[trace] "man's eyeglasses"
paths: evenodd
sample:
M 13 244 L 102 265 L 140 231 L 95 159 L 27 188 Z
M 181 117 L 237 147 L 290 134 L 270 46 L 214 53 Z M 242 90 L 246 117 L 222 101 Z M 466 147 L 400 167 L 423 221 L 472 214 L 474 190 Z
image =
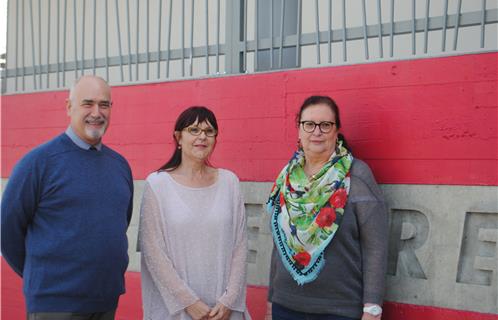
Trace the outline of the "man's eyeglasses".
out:
M 328 121 L 324 121 L 319 123 L 316 123 L 312 121 L 301 121 L 300 123 L 304 131 L 308 133 L 313 133 L 316 127 L 318 126 L 321 133 L 328 133 L 332 130 L 335 123 L 333 122 Z
M 207 129 L 202 129 L 199 127 L 195 126 L 191 126 L 184 129 L 185 130 L 186 130 L 191 134 L 195 136 L 199 136 L 203 131 L 207 137 L 214 137 L 218 134 L 217 130 L 211 127 L 205 128 Z

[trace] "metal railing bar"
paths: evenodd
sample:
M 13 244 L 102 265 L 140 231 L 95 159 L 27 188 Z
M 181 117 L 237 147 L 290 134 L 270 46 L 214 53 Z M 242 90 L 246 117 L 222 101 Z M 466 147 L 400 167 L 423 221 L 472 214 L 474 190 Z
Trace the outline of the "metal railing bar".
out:
M 220 0 L 217 0 L 217 19 L 216 40 L 216 72 L 218 75 L 219 71 L 219 64 L 220 44 Z
M 161 50 L 161 43 L 162 15 L 162 0 L 159 0 L 158 19 L 158 46 L 157 44 L 158 49 L 157 52 L 159 53 Z M 157 79 L 160 79 L 160 65 L 161 59 L 157 59 Z
M 18 61 L 19 53 L 18 54 L 19 48 L 19 40 L 18 42 L 19 36 L 19 9 L 19 1 L 16 1 L 16 18 L 15 23 L 16 21 L 15 32 L 15 69 L 17 73 L 19 65 Z M 16 72 L 15 82 L 15 91 L 19 90 L 18 89 L 18 79 L 17 74 Z M 7 72 L 5 72 L 6 77 L 7 79 Z M 8 3 L 12 3 L 9 0 Z M 6 70 L 8 69 L 6 65 Z
M 150 58 L 149 60 L 150 52 L 149 43 L 150 39 L 149 28 L 150 30 L 150 25 L 149 21 L 150 21 L 149 17 L 150 13 L 150 0 L 147 0 L 146 3 L 146 54 L 147 58 L 146 65 L 146 80 L 150 80 L 149 74 L 150 70 Z
M 365 0 L 362 0 L 362 19 L 364 36 L 363 39 L 365 54 L 365 59 L 368 60 L 369 58 L 368 38 L 367 34 L 367 30 L 366 11 L 366 7 Z
M 138 59 L 139 53 L 139 20 L 140 4 L 140 0 L 137 0 L 136 2 L 137 6 L 136 17 L 136 53 L 135 58 L 136 56 L 135 65 L 135 78 L 137 82 L 139 78 L 139 63 Z
M 300 66 L 301 52 L 300 48 L 301 44 L 300 42 L 301 30 L 301 21 L 302 21 L 301 17 L 302 1 L 298 0 L 297 11 L 297 19 L 296 38 L 296 67 Z
M 485 28 L 486 10 L 486 0 L 482 0 L 481 20 L 481 38 L 480 47 L 483 48 L 484 48 L 485 40 Z
M 243 54 L 243 72 L 246 73 L 248 72 L 247 63 L 247 49 L 246 45 L 247 41 L 247 22 L 248 18 L 247 14 L 248 4 L 248 0 L 244 0 L 244 13 L 242 18 L 243 20 L 243 39 L 244 43 Z
M 74 45 L 74 59 L 76 63 L 74 69 L 75 79 L 79 78 L 78 77 L 78 62 L 77 51 L 78 53 L 77 46 L 77 39 L 78 35 L 77 30 L 77 0 L 73 0 L 73 17 Z
M 115 0 L 116 16 L 117 38 L 118 36 L 118 47 L 120 59 L 120 69 L 121 81 L 124 81 L 124 72 L 123 68 L 122 51 L 121 35 L 120 28 L 120 24 L 119 9 L 118 0 Z
M 189 75 L 192 76 L 193 74 L 193 58 L 192 54 L 193 48 L 194 28 L 194 24 L 195 0 L 192 0 L 191 3 L 191 16 L 190 35 L 190 47 L 189 66 Z
M 7 80 L 6 73 L 2 73 L 2 83 L 1 92 L 2 94 L 6 92 L 7 86 Z M 10 46 L 8 45 L 8 41 L 6 41 L 5 63 L 5 65 L 4 69 L 8 68 L 7 67 L 7 64 L 9 60 L 11 55 L 9 54 L 8 54 Z M 7 2 L 7 15 L 9 15 L 12 4 L 9 2 Z M 9 32 L 11 29 L 8 22 L 6 24 L 6 32 L 8 38 Z M 16 22 L 17 24 L 17 19 Z
M 426 7 L 425 16 L 425 20 L 424 37 L 424 53 L 427 53 L 428 49 L 428 26 L 430 7 L 430 0 L 426 0 Z
M 346 1 L 344 0 L 342 0 L 342 37 L 343 57 L 343 61 L 347 61 L 347 45 L 346 40 L 347 36 L 346 19 Z
M 185 75 L 185 70 L 184 64 L 185 66 L 185 59 L 184 61 L 185 55 L 184 57 L 185 43 L 185 0 L 180 0 L 182 1 L 181 28 L 181 38 L 182 58 L 181 67 L 182 73 L 182 77 L 186 76 Z
M 81 60 L 84 61 L 85 59 L 85 49 L 84 51 L 85 45 L 85 24 L 86 16 L 85 18 L 86 8 L 86 0 L 83 0 L 82 2 L 83 6 L 82 13 L 82 36 L 81 55 Z M 85 75 L 84 74 L 84 65 L 82 62 L 81 71 L 81 76 Z
M 108 32 L 109 34 L 108 27 L 108 22 L 109 18 L 108 9 L 108 0 L 105 0 L 105 46 L 106 74 L 106 81 L 109 81 L 109 41 Z
M 205 0 L 205 45 L 206 49 L 205 62 L 206 74 L 209 74 L 209 56 L 208 52 L 209 44 L 209 11 L 208 13 L 209 5 L 208 0 Z
M 382 19 L 381 4 L 380 0 L 377 0 L 377 4 L 378 22 L 378 32 L 379 50 L 379 57 L 382 58 L 383 58 L 383 46 L 382 27 Z
M 271 41 L 270 52 L 270 70 L 273 69 L 273 43 L 274 45 L 273 38 L 273 10 L 274 0 L 271 0 L 270 3 L 270 37 Z
M 328 3 L 328 47 L 327 45 L 328 51 L 328 63 L 330 64 L 332 61 L 332 50 L 331 46 L 332 42 L 331 42 L 332 22 L 332 0 L 329 0 Z
M 390 13 L 390 57 L 392 58 L 394 54 L 394 29 L 395 31 L 394 24 L 395 26 L 394 19 L 394 4 L 395 6 L 394 0 L 391 0 Z
M 459 26 L 460 16 L 461 12 L 462 0 L 458 0 L 456 18 L 456 20 L 454 33 L 453 50 L 456 51 L 457 47 L 458 36 L 459 30 Z
M 42 51 L 41 32 L 41 0 L 38 0 L 38 68 L 39 80 L 38 82 L 41 89 L 42 85 L 42 74 L 40 70 L 42 63 L 42 57 L 41 53 Z M 34 40 L 33 42 L 33 46 L 35 44 Z
M 48 0 L 47 22 L 47 57 L 46 61 L 48 66 L 50 63 L 50 47 L 51 21 L 50 15 L 51 11 L 51 0 Z M 50 87 L 49 80 L 50 82 L 49 73 L 46 73 L 46 87 L 47 89 Z
M 448 0 L 445 0 L 443 16 L 444 16 L 444 22 L 442 35 L 441 50 L 442 51 L 444 52 L 446 47 L 446 33 L 447 27 L 448 9 Z
M 140 53 L 137 58 L 136 54 L 122 56 L 123 63 L 126 64 L 130 61 L 137 61 L 144 64 L 147 60 L 147 53 Z M 44 64 L 41 69 L 43 73 L 50 72 L 56 72 L 58 67 L 62 69 L 65 66 L 61 63 L 52 63 L 48 66 Z M 192 55 L 195 58 L 200 58 L 205 56 L 205 45 L 193 48 Z M 159 54 L 155 52 L 150 54 L 150 62 L 156 63 L 159 56 L 163 62 L 168 52 L 165 50 Z M 170 53 L 170 60 L 182 60 L 182 49 L 173 49 Z M 121 57 L 117 55 L 116 56 L 108 57 L 108 67 L 114 67 L 119 66 Z M 16 77 L 16 70 L 18 73 L 24 69 L 22 68 L 13 69 L 2 70 L 1 77 L 6 73 L 8 78 Z M 104 57 L 95 59 L 95 64 L 96 68 L 102 68 L 106 66 L 106 57 Z M 93 65 L 93 59 L 88 59 L 84 61 L 78 61 L 78 64 L 83 63 L 87 69 Z M 35 70 L 32 66 L 24 68 L 26 77 L 34 74 Z M 75 61 L 65 63 L 66 71 L 74 70 Z M 217 50 L 217 46 L 214 44 L 209 46 L 208 50 L 210 55 L 214 55 Z M 221 54 L 225 54 L 226 46 L 222 43 L 219 50 Z M 190 56 L 190 49 L 185 47 L 185 53 Z M 251 41 L 251 48 L 255 45 L 254 41 Z
M 65 82 L 66 66 L 66 40 L 67 20 L 67 1 L 69 0 L 65 0 L 64 3 L 64 21 L 62 29 L 63 29 L 63 33 L 62 60 L 62 86 L 65 86 L 66 80 Z
M 416 22 L 416 7 L 415 0 L 412 0 L 412 55 L 415 55 L 416 53 L 416 30 L 415 32 L 416 26 L 415 27 Z
M 279 57 L 279 68 L 282 68 L 283 64 L 283 49 L 284 29 L 284 24 L 285 4 L 285 0 L 282 0 L 281 4 L 280 25 L 280 38 Z M 246 1 L 248 0 L 244 0 Z
M 259 18 L 258 20 L 259 14 L 258 12 L 259 8 L 259 1 L 257 0 L 255 0 L 255 24 L 254 22 L 255 27 L 254 31 L 255 35 L 255 42 L 256 46 L 254 56 L 254 71 L 256 72 L 258 69 L 258 41 L 259 39 L 258 30 L 259 32 L 258 28 Z
M 131 26 L 129 4 L 129 0 L 127 0 L 126 2 L 126 6 L 127 26 L 127 36 L 128 54 L 130 55 L 132 54 L 131 49 L 131 32 L 130 28 Z M 132 81 L 132 72 L 131 59 L 129 59 L 128 64 L 128 75 L 129 81 Z
M 166 78 L 169 78 L 170 55 L 170 45 L 171 35 L 172 15 L 172 4 L 173 0 L 170 0 L 169 3 L 168 22 L 168 29 L 167 44 L 167 48 L 166 67 Z
M 22 82 L 21 82 L 23 92 L 25 89 L 25 39 L 25 17 L 24 19 L 25 13 L 25 0 L 21 0 L 22 2 L 22 9 L 21 22 L 22 30 L 21 35 L 22 39 L 21 40 L 22 48 L 21 52 L 22 56 L 21 62 L 22 70 Z
M 319 5 L 318 0 L 315 0 L 315 38 L 316 57 L 316 61 L 318 65 L 321 64 L 320 57 L 320 39 L 319 20 Z
M 57 50 L 56 57 L 57 61 L 60 61 L 60 0 L 57 0 L 57 31 L 56 29 L 57 37 Z M 57 69 L 57 87 L 60 87 L 60 75 L 59 66 Z
M 36 91 L 37 87 L 37 83 L 36 78 L 37 72 L 35 56 L 35 47 L 34 30 L 33 11 L 33 0 L 29 0 L 30 20 L 31 33 L 32 49 L 32 63 L 34 71 L 33 78 L 34 88 Z
M 94 76 L 96 73 L 96 68 L 95 64 L 96 56 L 96 27 L 97 23 L 96 6 L 96 0 L 94 0 L 93 3 L 93 49 L 93 59 L 92 72 Z

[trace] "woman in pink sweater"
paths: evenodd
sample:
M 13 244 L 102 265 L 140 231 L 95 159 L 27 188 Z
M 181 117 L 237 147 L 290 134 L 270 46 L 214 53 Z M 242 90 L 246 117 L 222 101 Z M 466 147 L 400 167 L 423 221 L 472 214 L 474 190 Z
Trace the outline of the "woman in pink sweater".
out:
M 173 134 L 176 148 L 170 160 L 156 172 L 149 175 L 146 180 L 142 204 L 139 236 L 142 255 L 142 287 L 144 319 L 207 319 L 219 320 L 232 319 L 250 319 L 245 305 L 247 237 L 244 207 L 239 185 L 239 181 L 235 174 L 227 170 L 215 168 L 209 164 L 208 160 L 216 144 L 218 129 L 216 118 L 210 110 L 204 107 L 190 107 L 178 117 Z

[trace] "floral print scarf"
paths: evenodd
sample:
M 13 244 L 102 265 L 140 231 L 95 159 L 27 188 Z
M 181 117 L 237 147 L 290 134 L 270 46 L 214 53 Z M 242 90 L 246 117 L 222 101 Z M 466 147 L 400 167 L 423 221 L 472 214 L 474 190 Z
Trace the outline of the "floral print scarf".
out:
M 270 194 L 266 209 L 271 215 L 271 228 L 274 241 L 283 263 L 296 282 L 301 285 L 315 280 L 325 264 L 324 251 L 334 237 L 342 221 L 345 206 L 349 192 L 350 180 L 350 170 L 353 158 L 350 152 L 339 141 L 335 152 L 318 173 L 308 178 L 304 171 L 304 153 L 301 149 L 297 151 L 278 176 Z

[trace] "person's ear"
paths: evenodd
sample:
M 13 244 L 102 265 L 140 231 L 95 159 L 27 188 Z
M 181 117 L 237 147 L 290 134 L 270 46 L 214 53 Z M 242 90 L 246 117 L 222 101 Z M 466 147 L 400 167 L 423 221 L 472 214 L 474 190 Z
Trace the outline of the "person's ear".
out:
M 67 99 L 65 100 L 66 106 L 67 115 L 70 116 L 71 106 L 71 100 L 69 99 Z
M 180 143 L 179 143 L 181 136 L 181 132 L 179 131 L 174 131 L 174 134 L 173 135 L 177 145 L 180 146 Z

